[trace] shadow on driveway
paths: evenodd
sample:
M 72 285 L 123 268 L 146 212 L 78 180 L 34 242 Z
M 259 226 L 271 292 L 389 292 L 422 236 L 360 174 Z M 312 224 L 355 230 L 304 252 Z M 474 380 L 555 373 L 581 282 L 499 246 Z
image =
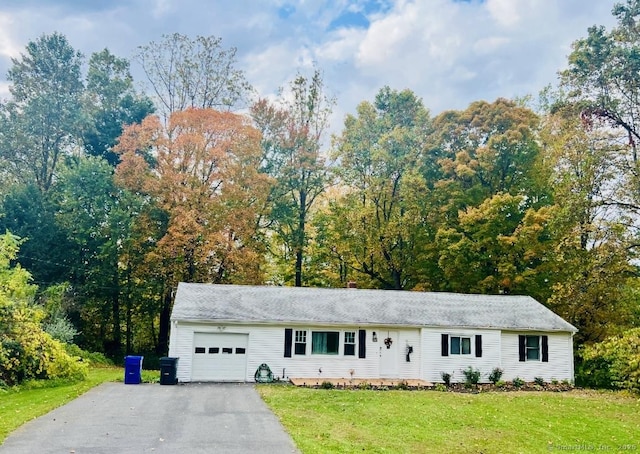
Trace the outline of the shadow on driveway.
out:
M 125 385 L 121 383 L 106 383 L 91 390 L 72 402 L 26 424 L 11 434 L 0 447 L 1 454 L 64 453 L 76 454 L 127 453 L 298 453 L 294 444 L 277 419 L 260 398 L 254 387 L 248 384 L 193 384 L 166 386 L 155 384 Z

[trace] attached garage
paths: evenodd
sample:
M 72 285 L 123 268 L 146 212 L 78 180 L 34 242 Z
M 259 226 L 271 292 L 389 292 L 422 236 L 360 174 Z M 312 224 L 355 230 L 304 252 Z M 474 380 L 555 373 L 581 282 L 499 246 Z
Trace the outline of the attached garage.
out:
M 245 381 L 247 362 L 248 334 L 193 332 L 192 369 L 191 378 L 195 381 Z

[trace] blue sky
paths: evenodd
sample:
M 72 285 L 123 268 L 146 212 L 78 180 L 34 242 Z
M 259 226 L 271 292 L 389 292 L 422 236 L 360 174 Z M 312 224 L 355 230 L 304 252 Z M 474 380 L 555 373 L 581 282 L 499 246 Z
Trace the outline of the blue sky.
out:
M 138 47 L 160 39 L 162 35 L 177 32 L 192 36 L 213 35 L 221 37 L 225 47 L 237 47 L 238 67 L 246 71 L 247 78 L 262 95 L 271 96 L 298 73 L 310 73 L 315 63 L 324 73 L 326 85 L 338 101 L 330 129 L 340 131 L 345 114 L 354 112 L 358 102 L 372 99 L 384 84 L 397 89 L 409 88 L 421 97 L 433 114 L 450 109 L 463 109 L 473 101 L 537 94 L 544 86 L 557 80 L 557 72 L 565 66 L 572 42 L 586 35 L 587 27 L 596 24 L 611 27 L 615 22 L 610 13 L 615 0 L 338 0 L 334 1 L 222 0 L 207 2 L 199 0 L 5 0 L 0 5 L 0 97 L 7 97 L 6 71 L 28 42 L 45 33 L 56 31 L 65 34 L 73 46 L 87 56 L 106 47 L 119 56 L 131 58 Z M 134 77 L 143 83 L 141 71 L 133 65 Z

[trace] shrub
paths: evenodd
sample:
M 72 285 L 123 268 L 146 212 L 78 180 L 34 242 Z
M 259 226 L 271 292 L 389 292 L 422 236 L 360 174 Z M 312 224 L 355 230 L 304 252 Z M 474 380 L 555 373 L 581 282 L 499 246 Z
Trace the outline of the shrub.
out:
M 504 371 L 500 368 L 496 366 L 491 372 L 488 377 L 489 381 L 495 385 L 496 384 L 500 381 Z
M 54 318 L 44 325 L 44 330 L 55 339 L 65 344 L 71 344 L 75 336 L 78 335 L 78 332 L 70 321 L 65 317 L 57 317 Z
M 401 390 L 408 390 L 409 388 L 408 382 L 406 380 L 402 380 L 396 385 L 396 389 Z
M 560 382 L 556 379 L 554 377 L 551 381 L 551 384 L 554 385 L 558 385 L 559 383 Z
M 500 388 L 504 388 L 506 386 L 506 382 L 502 380 L 498 380 L 495 384 L 496 387 Z
M 80 347 L 74 344 L 65 344 L 64 346 L 67 353 L 72 356 L 80 359 L 81 361 L 86 362 L 93 366 L 112 366 L 114 365 L 113 361 L 106 357 L 103 353 L 95 352 L 89 352 L 80 348 Z
M 36 311 L 27 305 L 14 305 L 9 321 L 10 331 L 0 336 L 0 380 L 9 385 L 17 384 L 29 379 L 65 379 L 80 380 L 85 378 L 88 370 L 87 364 L 81 363 L 67 353 L 63 344 L 53 338 L 41 329 Z
M 544 378 L 540 377 L 534 377 L 534 383 L 539 386 L 543 386 L 545 385 L 545 381 Z
M 362 390 L 369 390 L 373 388 L 371 384 L 365 381 L 362 382 L 358 384 L 358 388 Z
M 640 393 L 640 342 L 640 328 L 634 328 L 618 336 L 610 337 L 599 343 L 584 347 L 579 353 L 581 360 L 577 368 L 576 380 L 579 385 L 593 388 L 624 389 Z
M 468 368 L 462 371 L 465 378 L 465 386 L 468 387 L 476 386 L 479 382 L 481 375 L 480 369 L 475 369 L 470 366 Z
M 333 383 L 327 381 L 323 381 L 320 386 L 321 389 L 333 389 L 334 387 Z
M 514 377 L 512 384 L 513 382 L 514 387 L 518 389 L 524 386 L 525 382 L 524 380 L 518 377 L 516 377 L 515 379 Z
M 447 387 L 449 387 L 451 383 L 452 374 L 451 374 L 447 372 L 441 372 L 441 377 L 444 383 Z
M 443 384 L 442 383 L 438 383 L 434 386 L 434 390 L 436 391 L 443 392 L 447 391 L 447 387 Z

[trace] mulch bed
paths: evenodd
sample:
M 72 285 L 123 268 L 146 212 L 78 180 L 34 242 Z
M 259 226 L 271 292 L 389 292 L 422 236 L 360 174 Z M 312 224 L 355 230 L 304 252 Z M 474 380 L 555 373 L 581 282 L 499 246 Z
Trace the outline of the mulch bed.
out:
M 503 382 L 498 385 L 484 383 L 468 386 L 463 383 L 453 383 L 448 386 L 441 384 L 435 384 L 421 380 L 409 379 L 361 379 L 327 378 L 318 379 L 302 378 L 291 378 L 290 382 L 295 386 L 321 389 L 361 389 L 384 390 L 398 389 L 405 390 L 433 390 L 464 393 L 501 392 L 524 391 L 541 391 L 564 392 L 574 390 L 574 385 L 567 383 L 547 383 L 540 385 L 533 382 L 524 383 L 520 386 L 516 386 L 511 382 Z

